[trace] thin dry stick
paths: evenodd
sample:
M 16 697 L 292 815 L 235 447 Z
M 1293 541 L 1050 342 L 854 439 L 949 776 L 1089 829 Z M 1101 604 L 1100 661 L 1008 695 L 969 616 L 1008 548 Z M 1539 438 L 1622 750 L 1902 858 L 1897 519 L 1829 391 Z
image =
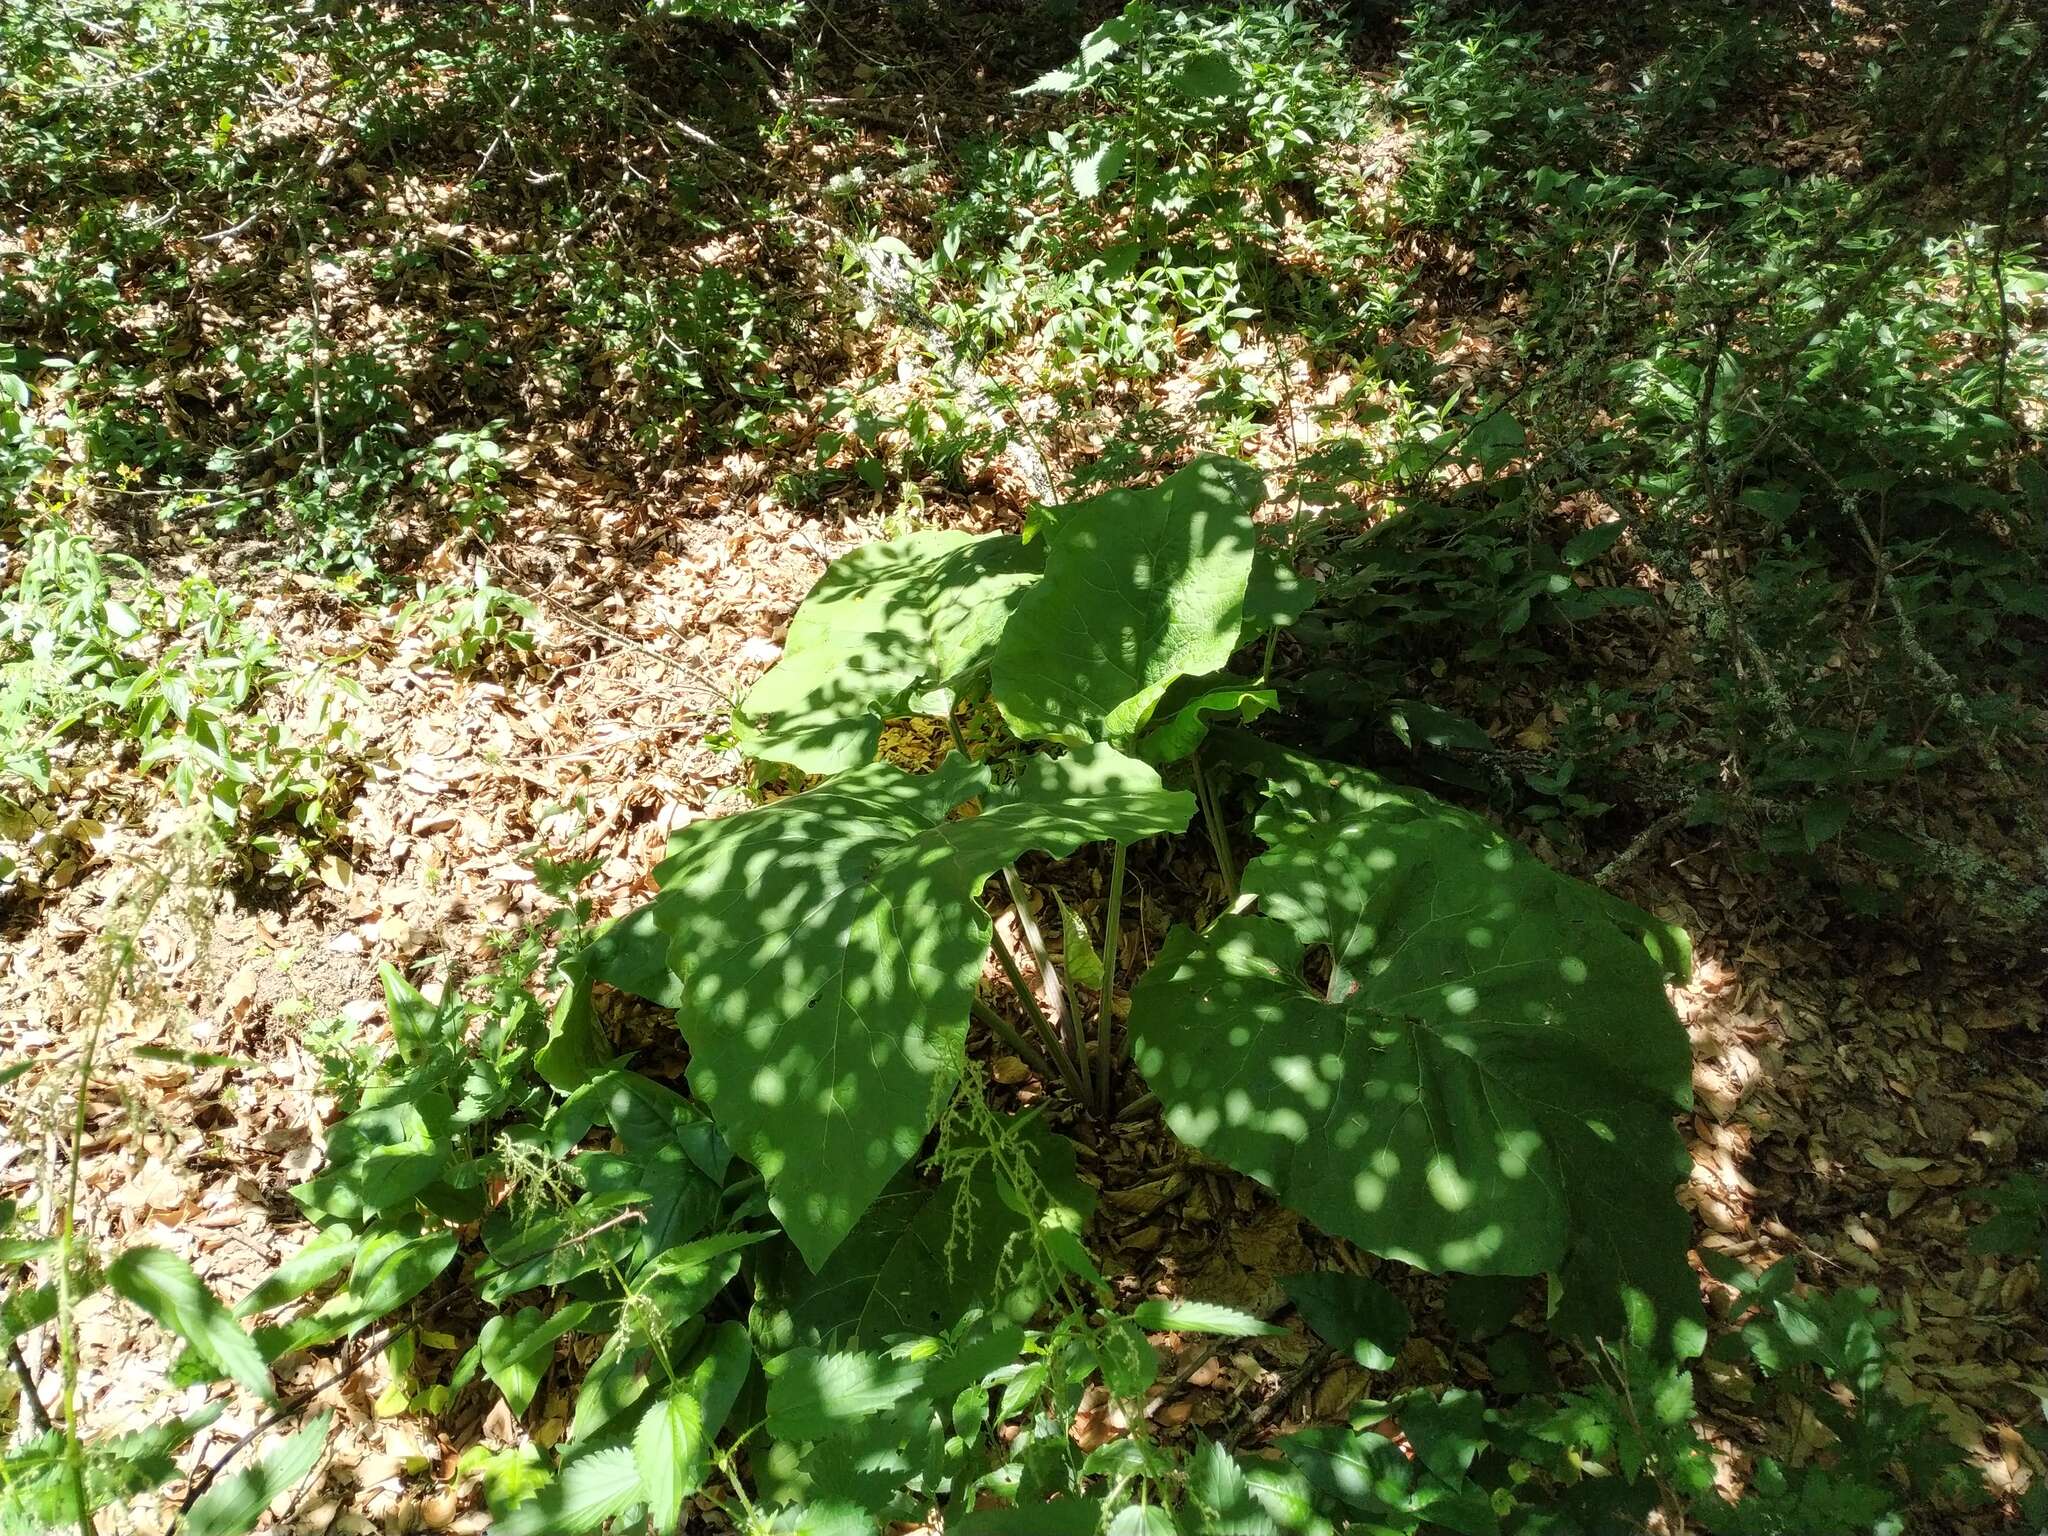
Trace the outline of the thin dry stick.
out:
M 7 1345 L 10 1362 L 18 1379 L 26 1408 L 32 1423 L 39 1433 L 48 1433 L 53 1427 L 47 1412 L 42 1403 L 32 1369 L 21 1349 L 18 1339 L 10 1338 Z

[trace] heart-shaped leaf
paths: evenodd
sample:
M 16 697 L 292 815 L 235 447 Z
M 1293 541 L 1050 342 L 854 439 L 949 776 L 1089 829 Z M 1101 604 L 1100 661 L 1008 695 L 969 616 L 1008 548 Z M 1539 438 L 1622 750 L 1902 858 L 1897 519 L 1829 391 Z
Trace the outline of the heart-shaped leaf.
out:
M 1042 554 L 1011 535 L 974 536 L 952 531 L 925 531 L 859 547 L 835 560 L 801 605 L 790 626 L 782 657 L 748 692 L 734 716 L 740 748 L 750 756 L 783 762 L 809 773 L 829 773 L 872 761 L 884 720 L 907 713 L 939 712 L 950 706 L 952 689 L 987 664 L 1022 592 L 1037 580 Z
M 1193 797 L 1164 789 L 1153 769 L 1100 746 L 1062 758 L 1032 758 L 1015 785 L 996 793 L 989 772 L 955 755 L 930 775 L 911 775 L 884 763 L 855 769 L 814 790 L 739 815 L 694 825 L 678 835 L 656 875 L 664 888 L 652 920 L 670 939 L 669 963 L 679 980 L 679 1022 L 690 1045 L 689 1081 L 733 1148 L 763 1173 L 772 1207 L 814 1270 L 823 1263 L 927 1132 L 963 1060 L 969 1006 L 991 934 L 977 897 L 988 876 L 1029 849 L 1064 855 L 1096 839 L 1128 842 L 1187 825 Z M 977 797 L 984 802 L 980 815 L 952 816 Z
M 1242 885 L 1268 916 L 1223 918 L 1202 937 L 1177 929 L 1132 998 L 1134 1056 L 1180 1138 L 1265 1183 L 1312 1220 L 1370 1250 L 1427 1268 L 1494 1274 L 1562 1273 L 1565 1326 L 1612 1333 L 1629 1291 L 1650 1299 L 1663 1325 L 1691 1324 L 1699 1302 L 1684 1256 L 1689 1225 L 1670 1193 L 1688 1166 L 1670 1114 L 1689 1101 L 1690 1055 L 1645 937 L 1672 942 L 1654 919 L 1549 870 L 1477 818 L 1369 776 L 1331 769 L 1275 791 L 1257 827 L 1270 849 L 1247 868 Z
M 1219 671 L 1237 647 L 1254 557 L 1252 512 L 1263 496 L 1262 478 L 1251 465 L 1205 456 L 1151 488 L 1112 491 L 1064 509 L 1051 536 L 1043 580 L 1023 594 L 994 654 L 993 683 L 997 706 L 1018 736 L 1078 744 L 1094 739 L 1128 744 L 1147 725 L 1158 702 L 1177 678 Z

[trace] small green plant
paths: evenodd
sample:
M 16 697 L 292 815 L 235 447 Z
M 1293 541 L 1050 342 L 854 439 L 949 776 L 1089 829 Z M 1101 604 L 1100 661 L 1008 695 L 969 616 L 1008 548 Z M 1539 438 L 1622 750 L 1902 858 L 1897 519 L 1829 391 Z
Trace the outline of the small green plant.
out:
M 471 587 L 442 586 L 423 591 L 399 616 L 400 632 L 426 631 L 435 664 L 453 672 L 463 673 L 530 654 L 535 638 L 523 624 L 537 613 L 531 601 L 485 582 Z
M 313 855 L 340 833 L 340 816 L 354 787 L 360 742 L 348 716 L 349 684 L 315 674 L 293 677 L 278 662 L 273 642 L 238 621 L 234 600 L 200 577 L 165 592 L 132 559 L 100 553 L 87 537 L 60 520 L 47 520 L 29 533 L 17 582 L 0 603 L 0 784 L 19 785 L 15 793 L 49 794 L 58 763 L 77 739 L 96 732 L 128 745 L 140 766 L 160 773 L 179 802 L 203 808 L 236 847 L 281 876 L 303 875 Z

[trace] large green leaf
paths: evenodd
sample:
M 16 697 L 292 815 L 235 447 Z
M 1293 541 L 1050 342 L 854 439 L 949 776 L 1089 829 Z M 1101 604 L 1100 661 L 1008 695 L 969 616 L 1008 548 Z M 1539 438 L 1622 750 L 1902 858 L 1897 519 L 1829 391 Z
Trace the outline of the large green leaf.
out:
M 752 1324 L 765 1354 L 801 1346 L 879 1345 L 904 1336 L 946 1333 L 972 1308 L 985 1308 L 1025 1324 L 1045 1299 L 1051 1279 L 1040 1266 L 1028 1235 L 1041 1204 L 1064 1206 L 1063 1224 L 1078 1231 L 1094 1208 L 1094 1192 L 1076 1178 L 1073 1144 L 1034 1123 L 1021 1131 L 1017 1153 L 1037 1187 L 1019 1192 L 982 1156 L 968 1174 L 936 1183 L 906 1169 L 889 1185 L 815 1276 L 792 1250 L 783 1249 L 761 1265 Z
M 689 1082 L 735 1150 L 762 1172 L 774 1211 L 814 1270 L 823 1263 L 927 1132 L 962 1064 L 969 1006 L 991 933 L 977 894 L 989 875 L 1031 848 L 1063 855 L 1094 839 L 1129 841 L 1186 826 L 1193 799 L 1163 788 L 1154 770 L 1099 746 L 1060 759 L 1034 758 L 1014 786 L 995 792 L 988 772 L 957 756 L 923 777 L 875 763 L 773 805 L 685 829 L 656 875 L 664 888 L 653 919 L 670 938 L 669 965 L 680 980 L 679 1022 L 690 1046 Z M 980 815 L 952 817 L 957 808 L 982 799 Z
M 1128 743 L 1145 727 L 1163 694 L 1177 678 L 1218 671 L 1237 647 L 1254 557 L 1252 512 L 1262 497 L 1262 477 L 1247 464 L 1205 456 L 1150 489 L 1113 491 L 1064 509 L 1053 532 L 1043 580 L 1024 593 L 993 657 L 993 685 L 997 705 L 1018 736 L 1077 744 L 1094 739 Z
M 1427 1268 L 1493 1274 L 1561 1273 L 1566 1327 L 1611 1333 L 1620 1328 L 1624 1293 L 1640 1292 L 1667 1324 L 1690 1324 L 1699 1302 L 1684 1256 L 1689 1225 L 1671 1195 L 1687 1164 L 1670 1115 L 1689 1100 L 1690 1056 L 1645 937 L 1671 944 L 1652 919 L 1548 869 L 1477 818 L 1366 775 L 1331 772 L 1276 789 L 1258 826 L 1270 849 L 1246 869 L 1243 885 L 1268 916 L 1223 918 L 1202 937 L 1178 929 L 1132 998 L 1134 1055 L 1178 1136 L 1265 1183 L 1312 1220 L 1370 1250 Z
M 892 716 L 949 708 L 952 689 L 987 664 L 1019 596 L 1037 578 L 1042 552 L 1011 535 L 972 536 L 953 531 L 927 531 L 858 547 L 834 562 L 805 599 L 790 626 L 782 658 L 748 691 L 735 716 L 739 745 L 750 756 L 784 762 L 810 773 L 829 773 L 872 761 L 883 722 Z

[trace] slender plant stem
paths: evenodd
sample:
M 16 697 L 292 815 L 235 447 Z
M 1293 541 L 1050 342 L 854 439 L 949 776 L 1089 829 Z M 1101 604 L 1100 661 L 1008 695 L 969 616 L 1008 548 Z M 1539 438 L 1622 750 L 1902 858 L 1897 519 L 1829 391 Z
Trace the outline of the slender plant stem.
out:
M 1079 1071 L 1064 1045 L 1057 1030 L 1046 1015 L 1004 940 L 997 933 L 993 941 L 994 952 L 1025 1012 L 1046 1048 L 1046 1053 L 1059 1070 L 1059 1074 L 1077 1103 L 1086 1106 L 1087 1096 Z
M 1064 974 L 1052 961 L 1044 936 L 1032 913 L 1027 893 L 1012 863 L 1004 867 L 1002 874 L 1006 888 L 1017 914 L 1019 926 L 1032 959 L 1045 983 L 1054 1021 L 1060 1028 L 1070 1056 L 1078 1062 L 1084 1054 L 1081 1024 Z
M 1115 1072 L 1112 1053 L 1113 1005 L 1116 989 L 1122 900 L 1127 858 L 1127 845 L 1119 840 L 1115 845 L 1105 919 L 1102 956 L 1103 977 L 1098 1020 L 1095 1064 L 1101 1114 L 1108 1116 L 1114 1113 Z
M 1198 752 L 1190 761 L 1193 784 L 1208 836 L 1215 854 L 1228 898 L 1235 901 L 1239 886 L 1238 872 L 1220 812 L 1220 803 L 1213 786 L 1203 771 Z
M 1039 1050 L 1034 1046 L 1011 1024 L 977 996 L 970 1001 L 970 1010 L 973 1017 L 985 1025 L 1043 1079 L 1049 1083 L 1055 1074 L 1051 1065 Z
M 964 757 L 972 757 L 969 747 L 957 719 L 949 707 L 945 715 L 946 723 L 955 747 Z

